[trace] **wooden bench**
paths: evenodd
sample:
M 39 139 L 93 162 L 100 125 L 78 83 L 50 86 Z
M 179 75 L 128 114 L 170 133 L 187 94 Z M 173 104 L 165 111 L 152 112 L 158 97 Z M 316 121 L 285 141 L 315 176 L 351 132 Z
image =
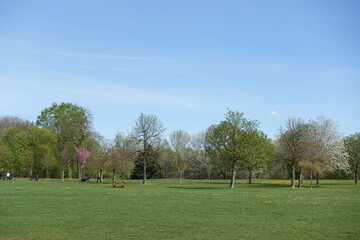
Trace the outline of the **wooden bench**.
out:
M 120 182 L 114 181 L 112 183 L 113 188 L 114 187 L 116 187 L 116 184 Z M 121 181 L 121 187 L 124 188 L 125 186 L 125 182 L 123 181 Z

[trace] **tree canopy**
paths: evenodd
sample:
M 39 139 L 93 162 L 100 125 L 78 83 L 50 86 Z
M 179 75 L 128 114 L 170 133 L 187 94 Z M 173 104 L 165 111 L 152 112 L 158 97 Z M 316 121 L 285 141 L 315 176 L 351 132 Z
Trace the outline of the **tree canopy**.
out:
M 248 139 L 249 140 L 256 130 L 258 126 L 258 122 L 246 119 L 243 113 L 228 110 L 228 112 L 225 116 L 225 120 L 220 123 L 221 124 L 211 126 L 207 131 L 206 140 L 206 149 L 214 164 L 221 164 L 231 171 L 230 182 L 230 188 L 234 188 L 236 172 L 241 163 L 245 161 L 246 157 L 246 153 L 250 147 Z
M 62 103 L 60 104 L 54 103 L 49 108 L 45 108 L 38 117 L 36 123 L 40 127 L 50 129 L 56 134 L 58 139 L 57 143 L 58 151 L 58 161 L 63 167 L 68 169 L 68 174 L 71 178 L 72 172 L 72 168 L 76 166 L 78 177 L 81 178 L 81 172 L 80 165 L 76 159 L 75 148 L 88 148 L 89 140 L 92 134 L 92 115 L 88 110 L 75 104 L 69 103 Z
M 344 139 L 345 147 L 346 151 L 348 155 L 348 162 L 352 171 L 354 175 L 355 184 L 358 185 L 359 172 L 360 164 L 360 133 L 357 132 L 349 136 Z
M 173 131 L 167 137 L 162 134 L 166 131 L 164 125 L 157 116 L 149 114 L 140 114 L 130 132 L 117 134 L 113 140 L 106 139 L 92 129 L 92 115 L 88 109 L 71 103 L 55 103 L 42 111 L 35 124 L 12 116 L 0 117 L 0 171 L 10 171 L 15 175 L 32 177 L 35 173 L 47 177 L 55 177 L 64 176 L 66 170 L 69 178 L 77 174 L 79 178 L 83 175 L 91 175 L 98 174 L 108 176 L 113 173 L 119 174 L 123 177 L 142 178 L 145 184 L 147 178 L 157 178 L 161 177 L 172 178 L 179 177 L 181 182 L 186 178 L 230 178 L 230 188 L 234 187 L 236 177 L 247 178 L 251 184 L 253 177 L 278 177 L 285 178 L 291 176 L 291 186 L 295 187 L 295 179 L 299 179 L 299 187 L 303 176 L 311 178 L 316 173 L 318 184 L 320 176 L 333 176 L 350 178 L 348 168 L 354 173 L 355 183 L 358 184 L 359 158 L 359 132 L 343 139 L 335 122 L 331 119 L 320 117 L 306 121 L 300 118 L 289 118 L 279 130 L 279 134 L 276 140 L 269 139 L 260 129 L 258 121 L 245 118 L 242 112 L 228 110 L 222 122 L 212 125 L 200 133 L 192 134 L 182 130 Z

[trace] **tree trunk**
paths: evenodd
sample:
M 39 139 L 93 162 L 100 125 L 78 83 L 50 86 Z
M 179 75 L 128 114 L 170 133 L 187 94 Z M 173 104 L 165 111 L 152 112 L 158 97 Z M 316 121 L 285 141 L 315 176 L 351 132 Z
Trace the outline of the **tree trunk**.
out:
M 316 187 L 319 187 L 320 185 L 319 181 L 320 177 L 320 175 L 318 172 L 316 175 Z
M 234 188 L 236 173 L 236 169 L 237 171 L 235 163 L 237 162 L 233 162 L 232 167 L 231 175 L 230 188 Z
M 291 186 L 293 188 L 295 188 L 295 164 L 293 164 L 292 167 L 292 171 Z
M 62 182 L 64 182 L 65 171 L 63 169 L 62 174 Z
M 144 155 L 143 173 L 143 184 L 146 184 L 147 183 L 146 172 L 146 158 Z
M 252 184 L 252 171 L 253 170 L 249 169 L 248 183 L 248 184 Z
M 299 178 L 298 183 L 298 187 L 301 188 L 302 186 L 302 171 L 300 170 Z
M 81 180 L 81 171 L 78 160 L 77 161 L 77 167 L 78 175 L 78 179 Z
M 311 168 L 310 173 L 310 187 L 312 191 L 312 184 L 313 176 L 313 172 Z
M 115 182 L 115 168 L 113 168 L 113 171 L 112 182 Z
M 358 171 L 359 170 L 355 171 L 355 177 L 354 175 L 355 181 L 355 185 L 359 185 L 358 180 L 359 177 L 358 174 L 359 176 Z
M 68 168 L 68 178 L 71 179 L 72 179 L 72 170 L 70 165 Z
M 183 183 L 184 177 L 184 170 L 182 170 L 184 169 L 180 170 L 180 183 Z
M 78 168 L 78 179 L 81 180 L 81 168 Z
M 103 171 L 104 170 L 100 169 L 100 182 L 102 182 L 103 178 Z

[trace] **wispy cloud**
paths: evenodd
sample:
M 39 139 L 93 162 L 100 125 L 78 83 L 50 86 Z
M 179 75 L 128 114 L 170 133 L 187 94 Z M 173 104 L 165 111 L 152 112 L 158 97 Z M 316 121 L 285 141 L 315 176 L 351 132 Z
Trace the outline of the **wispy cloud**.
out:
M 64 56 L 69 57 L 89 58 L 93 58 L 112 59 L 116 59 L 133 60 L 152 61 L 170 61 L 169 59 L 157 58 L 149 57 L 129 56 L 118 55 L 102 54 L 85 53 L 71 52 L 50 51 L 38 51 L 35 53 L 39 54 L 50 55 Z
M 139 69 L 122 68 L 118 67 L 106 67 L 90 66 L 75 66 L 75 67 L 80 69 L 97 70 L 101 70 L 112 71 L 129 72 L 146 72 L 146 71 Z
M 255 98 L 256 102 L 259 102 L 263 100 L 265 98 L 261 96 L 256 96 Z
M 200 104 L 191 102 L 186 105 L 190 108 L 196 108 L 200 107 Z
M 279 116 L 283 115 L 278 112 L 274 110 L 269 113 L 271 116 L 281 117 Z
M 90 66 L 74 66 L 81 69 L 98 70 L 114 71 L 129 72 L 137 72 L 144 73 L 159 74 L 178 75 L 186 76 L 205 77 L 211 77 L 215 75 L 209 74 L 196 73 L 186 72 L 180 72 L 160 71 L 154 71 L 138 69 L 125 68 L 115 67 L 108 67 Z M 206 82 L 209 82 L 207 79 Z
M 164 62 L 175 61 L 168 59 L 155 57 L 133 56 L 129 56 L 113 54 L 93 53 L 83 53 L 79 52 L 63 51 L 42 50 L 34 49 L 31 50 L 27 49 L 22 49 L 14 48 L 10 50 L 12 51 L 11 52 L 23 53 L 27 54 L 48 55 L 60 56 L 69 57 L 83 58 L 104 59 L 111 59 L 128 60 L 149 61 L 160 61 Z
M 27 62 L 15 61 L 0 61 L 0 65 L 11 66 L 27 66 L 25 67 L 30 66 L 28 67 L 38 66 L 35 64 Z
M 59 73 L 61 74 L 48 75 L 48 78 L 53 80 L 42 80 L 34 79 L 22 80 L 15 78 L 5 78 L 0 76 L 0 82 L 4 82 L 4 91 L 0 91 L 1 98 L 5 99 L 11 97 L 15 99 L 22 99 L 26 102 L 29 98 L 33 101 L 45 102 L 62 101 L 69 101 L 77 103 L 96 104 L 135 106 L 168 106 L 188 108 L 196 108 L 202 106 L 201 101 L 195 97 L 183 95 L 175 95 L 172 93 L 165 93 L 161 91 L 157 91 L 146 89 L 139 87 L 130 87 L 121 84 L 100 82 L 85 78 L 80 78 L 77 76 L 68 75 Z M 0 108 L 5 107 L 0 102 Z M 22 86 L 20 89 L 16 86 Z M 57 80 L 59 77 L 62 81 Z

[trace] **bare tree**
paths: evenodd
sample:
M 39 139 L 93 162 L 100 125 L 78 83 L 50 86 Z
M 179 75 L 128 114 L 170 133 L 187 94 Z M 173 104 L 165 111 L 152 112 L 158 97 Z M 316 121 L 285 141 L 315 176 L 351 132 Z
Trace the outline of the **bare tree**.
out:
M 31 124 L 30 122 L 26 121 L 14 116 L 4 116 L 0 117 L 0 134 L 4 134 L 8 129 L 12 128 L 16 128 L 22 131 L 26 131 L 28 129 Z
M 276 146 L 276 157 L 283 161 L 291 167 L 292 173 L 291 183 L 291 187 L 295 187 L 295 177 L 296 169 L 299 165 L 300 161 L 304 159 L 304 155 L 306 144 L 307 131 L 307 127 L 303 119 L 297 118 L 290 118 L 286 121 L 285 128 L 280 128 L 279 131 L 278 140 Z M 301 188 L 301 173 L 300 176 L 299 181 L 299 185 Z
M 191 147 L 193 150 L 194 154 L 194 158 L 197 161 L 192 164 L 197 166 L 198 171 L 201 171 L 197 174 L 203 175 L 199 173 L 203 171 L 203 169 L 204 169 L 209 180 L 211 179 L 211 174 L 212 166 L 210 163 L 209 158 L 206 152 L 206 130 L 199 133 L 195 134 L 192 135 L 191 140 Z
M 149 158 L 151 153 L 159 148 L 161 135 L 166 129 L 161 121 L 154 115 L 148 115 L 141 113 L 135 123 L 135 125 L 132 130 L 132 136 L 137 144 L 138 146 L 137 151 L 140 156 L 144 161 L 143 168 L 143 184 L 146 184 L 147 180 L 146 175 L 146 163 Z
M 109 172 L 113 171 L 113 177 L 112 181 L 115 181 L 115 172 L 121 177 L 130 177 L 131 172 L 134 168 L 134 161 L 132 152 L 131 152 L 124 148 L 115 147 L 113 148 L 108 148 L 106 153 L 104 166 L 108 169 Z
M 172 147 L 176 155 L 176 161 L 179 179 L 180 183 L 183 181 L 184 177 L 184 171 L 186 167 L 186 152 L 189 146 L 190 140 L 190 136 L 189 134 L 185 132 L 180 130 L 175 130 L 177 131 L 173 131 L 170 135 L 170 139 Z

